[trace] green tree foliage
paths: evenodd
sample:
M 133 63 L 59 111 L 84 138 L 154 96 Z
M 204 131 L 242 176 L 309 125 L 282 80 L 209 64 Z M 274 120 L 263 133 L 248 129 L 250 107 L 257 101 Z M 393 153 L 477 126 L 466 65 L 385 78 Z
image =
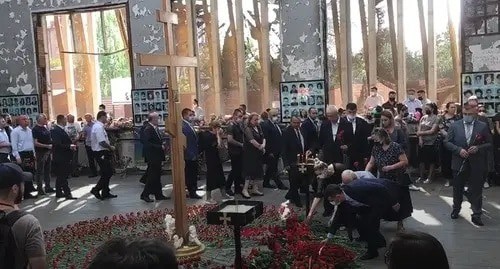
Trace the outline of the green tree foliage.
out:
M 101 94 L 103 97 L 107 97 L 111 96 L 111 79 L 130 76 L 130 66 L 128 54 L 128 50 L 119 52 L 108 55 L 102 55 L 98 56 L 100 70 L 99 70 L 101 90 Z M 114 10 L 104 11 L 104 16 L 97 18 L 97 29 L 98 51 L 101 53 L 109 53 L 118 51 L 125 48 L 126 44 L 123 44 L 117 19 Z M 104 23 L 101 23 L 101 18 L 104 18 Z M 98 16 L 97 12 L 94 16 Z

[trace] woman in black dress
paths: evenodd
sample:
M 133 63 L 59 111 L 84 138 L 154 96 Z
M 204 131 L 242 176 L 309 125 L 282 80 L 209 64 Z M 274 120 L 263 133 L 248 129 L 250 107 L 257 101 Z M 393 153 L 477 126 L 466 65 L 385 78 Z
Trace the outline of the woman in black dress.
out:
M 222 199 L 230 199 L 234 198 L 226 194 L 224 186 L 225 186 L 225 178 L 221 160 L 219 154 L 219 147 L 223 147 L 222 141 L 220 136 L 221 126 L 218 121 L 212 121 L 209 126 L 209 130 L 202 132 L 199 136 L 199 150 L 204 152 L 207 169 L 206 180 L 206 203 L 211 204 L 217 204 L 217 202 L 212 199 L 212 191 L 218 189 L 220 190 Z
M 389 221 L 398 221 L 397 230 L 403 230 L 403 219 L 404 219 L 410 216 L 413 210 L 408 185 L 411 183 L 406 175 L 406 168 L 408 164 L 408 160 L 402 146 L 395 142 L 392 142 L 390 136 L 386 130 L 382 128 L 375 129 L 372 137 L 375 144 L 373 148 L 371 157 L 365 169 L 367 171 L 371 171 L 376 167 L 378 178 L 389 180 L 397 184 L 398 188 L 398 199 L 401 206 L 400 210 L 394 214 L 389 214 L 383 218 Z
M 251 198 L 250 194 L 259 196 L 263 196 L 263 193 L 259 191 L 256 181 L 252 183 L 252 189 L 249 191 L 250 180 L 257 180 L 263 178 L 263 156 L 265 152 L 265 148 L 266 142 L 259 124 L 259 114 L 253 113 L 248 118 L 247 124 L 244 129 L 243 163 L 243 176 L 245 179 L 245 184 L 242 191 L 242 196 L 247 199 Z

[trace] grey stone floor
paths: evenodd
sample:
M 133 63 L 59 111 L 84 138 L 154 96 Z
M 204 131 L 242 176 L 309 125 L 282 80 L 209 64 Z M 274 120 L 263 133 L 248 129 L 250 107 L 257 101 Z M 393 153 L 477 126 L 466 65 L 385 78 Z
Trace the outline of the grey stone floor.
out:
M 412 192 L 412 197 L 415 210 L 412 217 L 405 222 L 406 229 L 417 230 L 427 232 L 437 237 L 444 246 L 453 269 L 475 269 L 500 268 L 500 255 L 497 255 L 500 242 L 500 187 L 493 187 L 484 191 L 484 221 L 486 226 L 480 228 L 473 225 L 470 221 L 470 211 L 468 202 L 464 202 L 461 218 L 454 221 L 450 219 L 452 196 L 452 189 L 443 187 L 441 182 L 429 185 L 422 185 L 422 192 Z M 73 195 L 80 199 L 69 201 L 56 201 L 55 197 L 51 196 L 23 202 L 22 207 L 37 217 L 46 230 L 84 220 L 114 214 L 148 209 L 163 208 L 174 208 L 171 200 L 148 204 L 138 199 L 143 185 L 138 182 L 139 175 L 127 175 L 126 177 L 116 176 L 111 180 L 112 193 L 119 195 L 117 199 L 102 201 L 97 200 L 88 193 L 97 180 L 84 177 L 70 179 L 70 185 L 73 190 Z M 265 189 L 265 196 L 260 199 L 267 204 L 273 204 L 277 205 L 283 202 L 285 191 Z M 365 263 L 364 268 L 385 269 L 382 249 L 378 259 Z M 395 223 L 382 223 L 381 228 L 388 240 L 395 234 L 396 227 Z M 170 195 L 172 186 L 170 176 L 162 176 L 165 194 Z M 187 200 L 189 204 L 193 204 L 193 200 Z M 203 181 L 199 181 L 199 186 L 203 185 Z

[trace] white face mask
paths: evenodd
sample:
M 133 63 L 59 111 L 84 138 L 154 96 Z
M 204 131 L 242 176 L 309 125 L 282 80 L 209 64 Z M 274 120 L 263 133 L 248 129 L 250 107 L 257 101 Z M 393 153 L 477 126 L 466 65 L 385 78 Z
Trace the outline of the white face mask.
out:
M 408 95 L 408 99 L 412 101 L 416 98 L 415 97 L 414 95 Z
M 377 94 L 377 92 L 371 92 L 371 96 L 375 97 Z
M 193 122 L 195 120 L 195 116 L 189 116 L 188 119 L 189 122 Z

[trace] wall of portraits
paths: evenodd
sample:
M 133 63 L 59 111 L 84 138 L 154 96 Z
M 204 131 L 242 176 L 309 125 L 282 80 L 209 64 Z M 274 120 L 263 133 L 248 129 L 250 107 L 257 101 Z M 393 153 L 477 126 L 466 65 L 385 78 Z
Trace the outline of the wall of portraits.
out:
M 284 123 L 289 123 L 292 116 L 297 116 L 304 120 L 307 116 L 307 111 L 312 107 L 317 108 L 319 116 L 324 115 L 326 102 L 325 97 L 325 80 L 312 80 L 308 81 L 280 82 L 280 103 L 281 121 Z
M 470 96 L 476 96 L 478 100 L 480 105 L 483 105 L 486 111 L 487 116 L 490 117 L 494 116 L 496 113 L 500 113 L 500 72 L 476 72 L 472 73 L 463 73 L 461 86 L 462 103 L 466 102 Z
M 27 115 L 31 120 L 31 124 L 36 123 L 36 117 L 40 114 L 40 109 L 39 96 L 35 94 L 33 95 L 29 95 L 7 96 L 0 96 L 0 110 L 2 114 L 9 114 L 12 116 Z
M 158 88 L 154 89 L 132 89 L 132 102 L 134 122 L 134 126 L 142 126 L 147 119 L 150 112 L 156 112 L 160 115 L 160 120 L 159 125 L 164 126 L 168 116 L 168 101 L 167 90 L 163 88 Z

